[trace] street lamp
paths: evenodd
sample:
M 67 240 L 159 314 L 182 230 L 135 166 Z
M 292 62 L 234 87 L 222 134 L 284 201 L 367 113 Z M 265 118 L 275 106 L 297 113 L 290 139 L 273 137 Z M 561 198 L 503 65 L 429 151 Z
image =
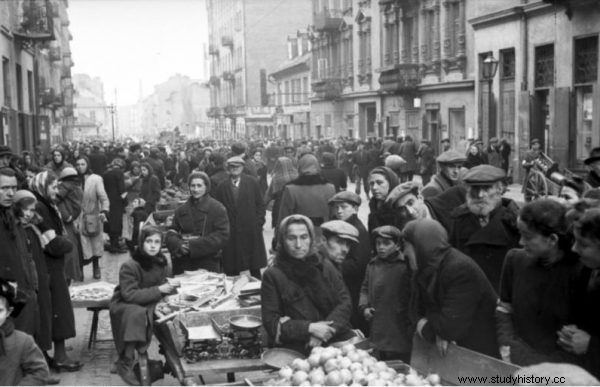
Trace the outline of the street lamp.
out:
M 496 134 L 495 131 L 495 123 L 492 117 L 492 100 L 493 96 L 492 89 L 493 80 L 496 74 L 498 67 L 499 61 L 492 56 L 494 55 L 490 52 L 487 57 L 483 60 L 482 67 L 482 75 L 484 79 L 488 81 L 488 137 L 492 137 Z

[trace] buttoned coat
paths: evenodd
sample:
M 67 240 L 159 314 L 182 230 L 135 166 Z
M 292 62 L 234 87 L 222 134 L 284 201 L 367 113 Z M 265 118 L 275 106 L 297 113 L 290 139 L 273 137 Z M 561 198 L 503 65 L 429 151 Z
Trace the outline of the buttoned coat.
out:
M 103 180 L 101 176 L 94 174 L 88 174 L 84 176 L 83 197 L 81 208 L 82 210 L 79 220 L 79 227 L 80 233 L 83 229 L 83 217 L 87 214 L 98 215 L 102 212 L 109 213 L 110 205 L 104 186 Z M 104 242 L 102 233 L 96 236 L 90 237 L 81 232 L 81 240 L 84 259 L 88 259 L 94 256 L 102 257 L 104 250 Z

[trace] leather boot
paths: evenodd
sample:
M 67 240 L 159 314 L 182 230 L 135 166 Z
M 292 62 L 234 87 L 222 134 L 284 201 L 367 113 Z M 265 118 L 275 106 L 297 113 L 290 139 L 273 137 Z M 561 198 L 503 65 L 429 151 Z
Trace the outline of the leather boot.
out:
M 126 357 L 121 357 L 117 362 L 117 372 L 123 381 L 129 385 L 140 385 L 139 381 L 134 372 L 133 366 L 134 364 L 134 360 Z

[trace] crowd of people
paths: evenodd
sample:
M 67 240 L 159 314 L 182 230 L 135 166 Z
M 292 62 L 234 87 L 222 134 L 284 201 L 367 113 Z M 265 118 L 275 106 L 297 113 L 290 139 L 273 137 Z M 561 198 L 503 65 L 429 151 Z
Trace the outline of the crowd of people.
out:
M 594 149 L 584 163 L 590 167 L 584 183 L 565 180 L 558 195 L 520 205 L 503 196 L 510 173 L 510 146 L 506 140 L 472 141 L 462 153 L 443 139 L 438 156 L 428 140 L 414 141 L 408 135 L 400 141 L 392 139 L 363 141 L 351 139 L 310 141 L 190 141 L 165 144 L 135 143 L 67 143 L 44 155 L 40 149 L 16 155 L 7 146 L 0 146 L 0 316 L 0 380 L 16 385 L 22 380 L 44 384 L 58 383 L 47 370 L 77 372 L 84 365 L 68 356 L 64 341 L 77 335 L 69 291 L 70 283 L 84 280 L 84 267 L 91 263 L 93 279 L 102 279 L 100 260 L 107 254 L 131 253 L 131 258 L 120 268 L 118 285 L 110 305 L 111 325 L 118 353 L 117 372 L 130 384 L 140 383 L 133 370 L 136 355 L 147 364 L 154 303 L 174 291 L 166 276 L 201 269 L 233 275 L 245 272 L 262 280 L 262 319 L 270 345 L 287 347 L 306 353 L 313 347 L 356 337 L 369 337 L 379 359 L 410 361 L 413 333 L 435 343 L 443 355 L 451 342 L 522 366 L 551 361 L 577 364 L 600 377 L 600 275 L 600 149 Z M 31 356 L 31 371 L 3 373 L 8 364 L 2 351 L 14 331 Z M 179 192 L 188 197 L 165 223 L 168 231 L 152 225 L 165 196 Z M 268 210 L 275 236 L 267 249 L 263 235 Z M 369 204 L 366 225 L 359 219 L 362 189 Z M 534 141 L 523 166 L 527 169 L 540 142 Z M 348 179 L 355 185 L 354 192 L 348 190 Z M 163 245 L 169 250 L 170 260 L 162 252 Z

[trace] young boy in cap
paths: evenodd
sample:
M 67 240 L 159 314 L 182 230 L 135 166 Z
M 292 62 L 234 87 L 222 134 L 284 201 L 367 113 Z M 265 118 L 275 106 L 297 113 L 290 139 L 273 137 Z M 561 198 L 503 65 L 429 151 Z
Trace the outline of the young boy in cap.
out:
M 373 230 L 372 235 L 375 242 L 376 255 L 368 264 L 360 294 L 359 309 L 366 320 L 370 322 L 370 339 L 376 348 L 378 360 L 386 360 L 399 359 L 409 364 L 412 345 L 411 323 L 409 319 L 410 284 L 411 270 L 402 252 L 403 248 L 403 239 L 401 231 L 396 227 L 387 225 L 379 227 Z
M 17 299 L 17 290 L 13 285 L 4 279 L 0 279 L 0 385 L 46 385 L 49 377 L 49 370 L 45 359 L 32 336 L 14 328 L 14 324 L 10 316 L 16 317 L 26 303 Z

